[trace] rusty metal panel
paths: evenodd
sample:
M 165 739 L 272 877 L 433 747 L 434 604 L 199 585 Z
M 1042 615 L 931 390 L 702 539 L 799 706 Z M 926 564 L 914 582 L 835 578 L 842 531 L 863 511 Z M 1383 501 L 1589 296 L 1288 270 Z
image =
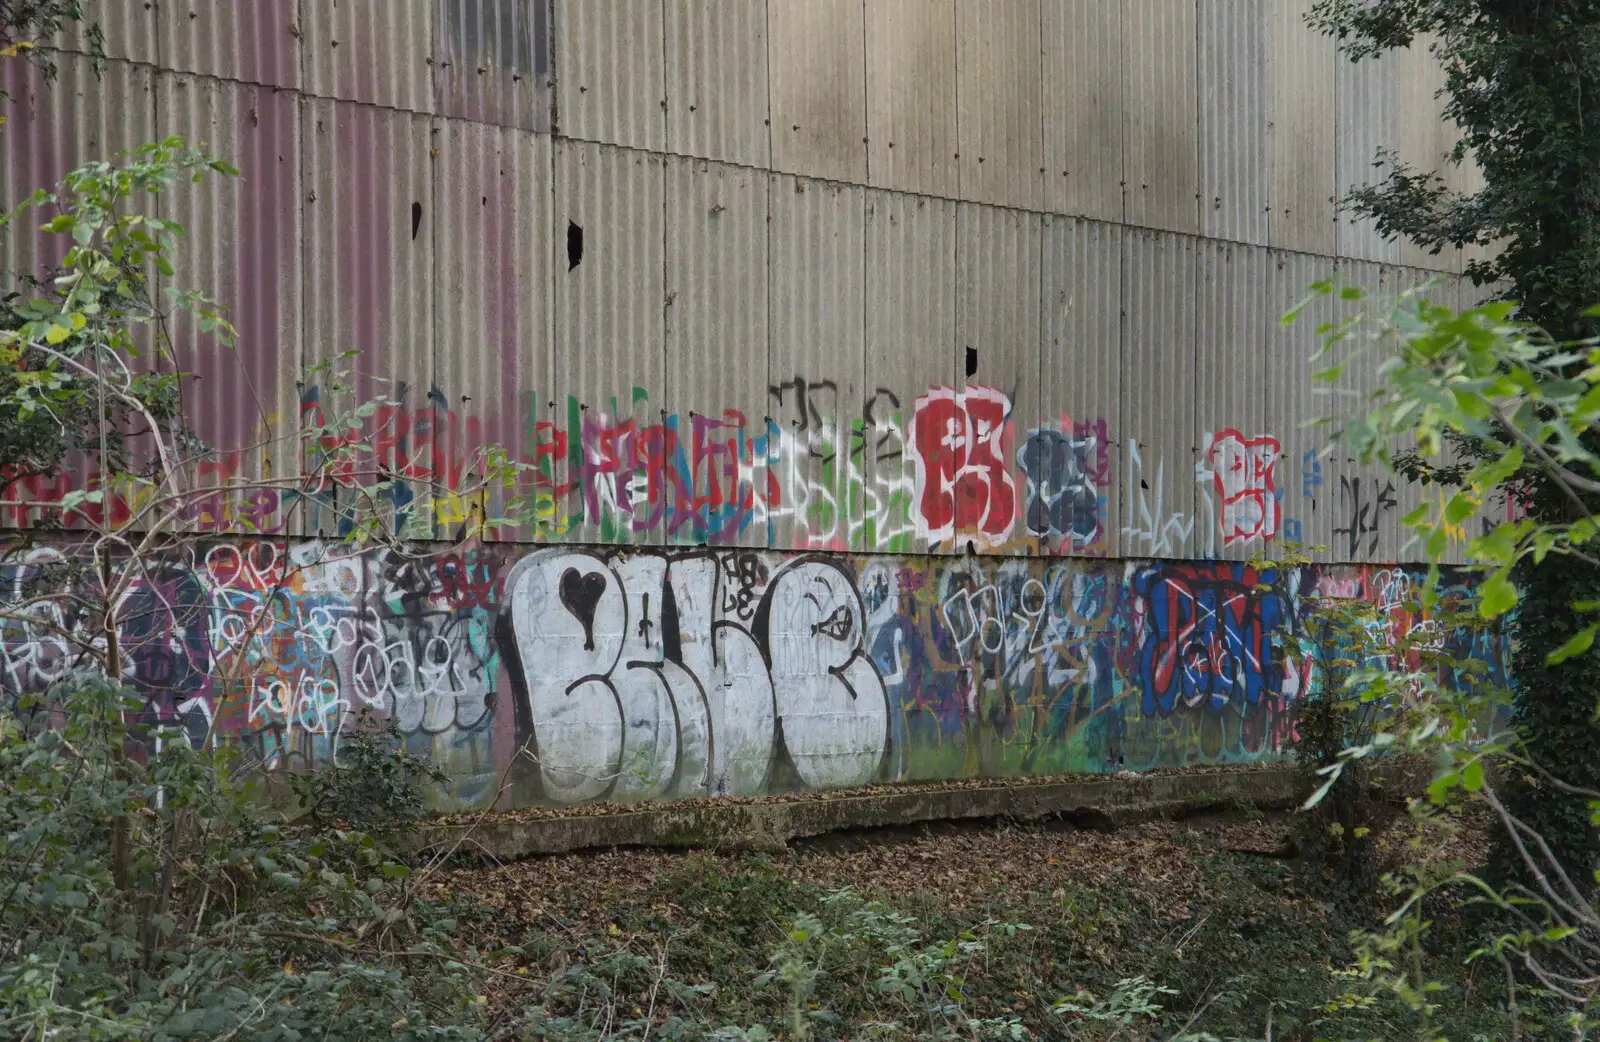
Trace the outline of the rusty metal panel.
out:
M 691 517 L 674 517 L 670 538 L 681 543 L 766 546 L 767 525 L 756 523 L 751 497 L 766 486 L 766 460 L 755 458 L 755 443 L 766 435 L 769 327 L 768 290 L 768 176 L 761 170 L 671 156 L 667 159 L 666 317 L 665 402 L 680 418 L 680 440 L 688 442 L 694 503 Z
M 1265 316 L 1268 328 L 1263 364 L 1268 368 L 1269 413 L 1266 424 L 1280 440 L 1282 453 L 1272 472 L 1280 510 L 1276 546 L 1281 550 L 1289 544 L 1332 549 L 1337 482 L 1330 488 L 1326 479 L 1333 464 L 1331 453 L 1336 427 L 1331 424 L 1311 425 L 1314 420 L 1342 415 L 1353 403 L 1313 381 L 1313 374 L 1328 363 L 1313 360 L 1321 341 L 1317 327 L 1338 318 L 1338 305 L 1332 297 L 1308 297 L 1311 284 L 1335 276 L 1334 260 L 1293 252 L 1269 251 L 1265 279 Z M 1310 299 L 1298 320 L 1286 326 L 1277 319 Z
M 1336 248 L 1334 203 L 1338 193 L 1335 176 L 1337 129 L 1335 81 L 1336 50 L 1332 39 L 1309 28 L 1303 18 L 1315 0 L 1277 0 L 1268 6 L 1266 98 L 1269 242 L 1273 247 L 1332 255 Z
M 556 132 L 570 137 L 661 152 L 666 150 L 667 99 L 663 0 L 555 0 Z
M 155 6 L 162 66 L 170 69 L 271 86 L 297 89 L 301 82 L 301 0 L 170 0 Z
M 873 420 L 876 442 L 868 479 L 889 504 L 886 523 L 879 526 L 880 546 L 902 552 L 923 548 L 927 543 L 916 531 L 921 516 L 916 495 L 916 449 L 913 432 L 919 397 L 953 393 L 956 381 L 957 204 L 947 200 L 874 190 L 867 192 L 866 227 L 866 388 L 876 404 Z
M 1041 291 L 1042 217 L 1022 211 L 963 202 L 958 208 L 957 300 L 956 315 L 958 346 L 956 391 L 958 404 L 980 392 L 1004 401 L 1004 430 L 997 434 L 1000 461 L 1009 473 L 1028 432 L 1040 425 Z M 973 512 L 977 525 L 955 525 L 954 537 L 962 547 L 971 539 L 977 547 L 1020 553 L 1029 551 L 1024 528 L 1016 523 L 1020 503 L 1013 476 L 1009 483 L 989 480 L 985 509 Z M 974 427 L 987 421 L 968 407 L 968 423 Z
M 868 172 L 872 185 L 953 198 L 959 193 L 957 129 L 955 0 L 875 0 L 866 4 L 866 53 Z
M 1114 221 L 1123 219 L 1123 146 L 1126 90 L 1123 78 L 1123 5 L 1099 0 L 1041 0 L 1041 31 L 1043 55 L 1044 202 L 1047 210 Z
M 1263 247 L 1204 239 L 1198 246 L 1197 289 L 1198 316 L 1195 355 L 1195 443 L 1201 448 L 1196 471 L 1196 549 L 1202 556 L 1241 560 L 1268 549 L 1280 536 L 1281 512 L 1276 481 L 1291 420 L 1276 407 L 1280 389 L 1275 378 L 1284 371 L 1280 360 L 1268 356 L 1269 330 L 1275 320 L 1267 308 L 1269 257 Z
M 770 166 L 767 22 L 766 0 L 665 0 L 667 151 L 763 168 Z
M 1197 10 L 1194 0 L 1123 0 L 1124 83 L 1126 91 L 1124 143 L 1125 216 L 1128 224 L 1191 233 L 1198 233 L 1198 119 L 1196 31 Z
M 1115 479 L 1119 443 L 1125 438 L 1120 410 L 1122 368 L 1123 226 L 1078 218 L 1047 216 L 1043 220 L 1040 410 L 1037 445 L 1031 432 L 1019 432 L 1018 481 L 1024 499 L 1023 522 L 1028 535 L 1038 540 L 1042 553 L 1115 557 L 1122 512 Z
M 1120 418 L 1124 429 L 1116 477 L 1122 506 L 1119 551 L 1125 557 L 1187 558 L 1197 556 L 1209 537 L 1211 520 L 1197 515 L 1197 465 L 1202 457 L 1196 442 L 1196 316 L 1197 241 L 1191 237 L 1131 228 L 1124 234 L 1122 266 L 1124 311 Z
M 768 0 L 768 26 L 773 170 L 862 184 L 867 180 L 865 36 L 863 0 Z
M 1043 98 L 1042 52 L 1040 46 L 1040 0 L 1013 0 L 1001 5 L 977 0 L 957 0 L 957 119 L 962 199 L 1037 210 L 1042 207 L 1044 170 L 1043 127 L 1040 116 Z
M 1395 148 L 1398 142 L 1396 105 L 1400 82 L 1398 60 L 1392 55 L 1355 63 L 1341 59 L 1335 68 L 1338 112 L 1337 189 L 1340 200 L 1354 187 L 1377 182 L 1383 175 L 1374 165 L 1380 148 Z M 1359 218 L 1341 208 L 1337 220 L 1337 256 L 1395 264 L 1399 260 L 1400 244 L 1380 238 L 1371 219 Z
M 103 34 L 103 50 L 106 58 L 152 65 L 158 64 L 161 52 L 158 26 L 159 8 L 152 0 L 102 0 L 84 5 L 87 20 L 98 24 Z M 55 37 L 54 46 L 66 50 L 88 54 L 89 48 L 86 36 L 79 24 L 73 22 Z
M 668 415 L 685 413 L 693 405 L 667 399 L 665 370 L 665 163 L 659 155 L 558 138 L 555 144 L 555 234 L 566 242 L 566 263 L 557 263 L 555 277 L 555 387 L 558 393 L 553 420 L 566 432 L 567 468 L 560 482 L 572 487 L 567 502 L 569 538 L 578 541 L 655 542 L 667 523 L 652 517 L 650 503 L 629 493 L 633 457 L 602 456 L 611 431 L 660 431 Z
M 878 413 L 893 413 L 897 397 L 879 401 L 865 392 L 865 189 L 773 173 L 770 184 L 771 246 L 769 270 L 771 330 L 768 424 L 769 487 L 778 493 L 778 503 L 766 503 L 771 544 L 785 549 L 824 548 L 878 549 L 882 540 L 879 529 L 889 506 L 867 479 L 875 442 L 871 425 Z
M 514 458 L 537 464 L 537 424 L 549 410 L 544 404 L 553 396 L 552 333 L 552 148 L 549 136 L 464 121 L 443 120 L 434 141 L 440 150 L 433 187 L 436 342 L 435 379 L 446 418 L 435 427 L 443 437 L 444 493 L 435 502 L 435 519 L 440 535 L 447 538 L 480 505 L 490 517 L 505 517 L 505 489 L 478 497 L 462 493 L 482 483 L 472 472 L 482 447 L 497 446 Z M 527 540 L 540 533 L 513 528 L 492 535 Z M 518 491 L 532 493 L 532 481 Z
M 1199 139 L 1202 234 L 1212 238 L 1265 245 L 1268 237 L 1268 177 L 1270 168 L 1267 135 L 1266 51 L 1268 39 L 1268 8 L 1283 0 L 1200 0 L 1198 61 L 1200 98 Z
M 434 48 L 435 0 L 302 0 L 303 64 L 305 91 L 312 95 L 373 104 L 415 112 L 434 111 L 435 52 Z
M 58 57 L 56 79 L 47 83 L 36 66 L 22 61 L 0 59 L 0 85 L 9 95 L 0 105 L 7 122 L 0 129 L 0 208 L 8 210 L 39 188 L 51 188 L 76 166 L 93 159 L 106 159 L 118 151 L 135 147 L 154 137 L 155 100 L 153 70 L 121 61 L 107 62 L 102 78 L 96 76 L 89 58 L 65 52 Z M 67 237 L 37 232 L 47 217 L 36 211 L 0 232 L 0 271 L 22 270 L 41 276 L 46 266 L 59 262 L 69 245 Z
M 270 88 L 160 71 L 157 76 L 157 136 L 178 134 L 227 158 L 242 172 L 239 178 L 208 177 L 161 196 L 161 217 L 179 222 L 187 233 L 172 257 L 177 275 L 166 282 L 181 289 L 199 289 L 226 306 L 239 335 L 235 348 L 224 347 L 180 312 L 171 324 L 172 366 L 180 374 L 185 416 L 211 449 L 196 476 L 203 487 L 234 478 L 280 478 L 296 474 L 298 415 L 296 394 L 302 325 L 300 108 L 294 95 Z M 273 530 L 281 523 L 286 494 L 206 502 L 192 520 L 200 530 Z
M 436 112 L 475 121 L 549 132 L 553 97 L 550 57 L 550 13 L 547 0 L 439 0 L 437 34 L 434 48 Z
M 435 419 L 434 318 L 434 140 L 428 116 L 326 99 L 305 103 L 302 120 L 304 167 L 304 364 L 307 374 L 301 405 L 311 419 L 324 412 L 331 372 L 310 372 L 320 364 L 350 371 L 356 399 L 386 398 L 396 403 L 374 416 L 372 440 L 377 462 L 405 482 L 395 497 L 397 506 L 430 507 L 439 438 Z M 324 531 L 330 520 L 324 504 L 314 499 L 303 505 L 305 530 Z M 354 359 L 339 360 L 341 352 L 356 350 Z

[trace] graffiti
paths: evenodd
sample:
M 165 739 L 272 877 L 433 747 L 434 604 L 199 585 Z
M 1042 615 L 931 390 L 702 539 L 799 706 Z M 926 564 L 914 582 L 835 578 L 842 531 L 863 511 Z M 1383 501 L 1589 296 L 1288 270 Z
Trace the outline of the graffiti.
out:
M 1264 698 L 1293 693 L 1300 669 L 1284 650 L 1290 618 L 1286 604 L 1293 601 L 1293 592 L 1279 592 L 1277 572 L 1239 565 L 1171 565 L 1140 569 L 1132 581 L 1141 602 L 1137 620 L 1139 671 L 1144 691 L 1144 711 L 1170 713 L 1181 707 L 1214 711 L 1254 706 Z
M 1031 431 L 1025 446 L 1017 453 L 1017 464 L 1027 478 L 1027 496 L 1024 514 L 1030 534 L 1064 539 L 1066 548 L 1079 553 L 1099 545 L 1103 538 L 1102 517 L 1105 489 L 1110 483 L 1109 442 L 1105 420 L 1094 424 L 1074 424 L 1064 416 L 1060 431 L 1047 428 Z
M 1128 512 L 1122 532 L 1131 552 L 1154 556 L 1171 556 L 1181 552 L 1192 536 L 1195 525 L 1194 518 L 1180 511 L 1168 511 L 1166 507 L 1166 475 L 1164 462 L 1158 462 L 1154 474 L 1148 479 L 1138 440 L 1129 439 L 1130 466 Z
M 1381 536 L 1380 523 L 1386 510 L 1391 511 L 1397 508 L 1396 491 L 1393 481 L 1386 481 L 1381 487 L 1376 480 L 1369 479 L 1364 486 L 1361 477 L 1340 477 L 1341 505 L 1348 519 L 1344 527 L 1336 527 L 1333 534 L 1347 537 L 1345 551 L 1348 558 L 1376 555 Z
M 1011 402 L 1001 391 L 974 385 L 959 393 L 949 388 L 936 388 L 917 398 L 913 436 L 918 497 L 917 533 L 935 543 L 970 536 L 987 546 L 1003 544 L 1011 534 L 1016 512 L 1015 481 L 1007 468 L 1005 447 Z
M 1308 661 L 1317 650 L 1303 625 L 1309 597 L 1361 597 L 1375 605 L 1374 635 L 1396 668 L 1417 671 L 1424 653 L 1445 652 L 1450 684 L 1509 684 L 1510 635 L 1423 611 L 1417 569 L 1367 566 L 1261 570 L 1234 563 L 1116 562 L 1064 557 L 952 557 L 702 548 L 468 546 L 430 554 L 381 550 L 349 555 L 315 539 L 199 542 L 144 565 L 120 605 L 126 684 L 144 700 L 138 721 L 240 745 L 268 770 L 299 770 L 335 756 L 353 715 L 370 708 L 451 772 L 440 806 L 484 806 L 509 779 L 508 802 L 553 804 L 746 795 L 870 784 L 1242 762 L 1285 755 L 1294 735 L 1295 705 L 1319 681 Z M 38 599 L 70 576 L 70 551 L 33 545 L 0 556 L 0 684 L 8 694 L 45 690 L 68 674 L 104 636 L 86 610 L 93 588 L 74 600 Z M 1445 604 L 1465 602 L 1473 576 L 1445 574 Z M 1146 526 L 1129 526 L 1177 541 L 1171 518 Z M 1154 520 L 1158 488 L 1144 507 Z
M 761 792 L 776 764 L 793 770 L 808 788 L 860 785 L 875 777 L 885 746 L 887 707 L 883 682 L 863 652 L 864 610 L 850 573 L 827 558 L 797 558 L 772 571 L 724 565 L 714 554 L 599 556 L 581 551 L 549 550 L 521 561 L 507 579 L 508 604 L 544 790 L 552 800 L 567 803 L 606 797 L 629 800 Z M 759 603 L 747 622 L 722 608 L 749 595 L 729 588 L 732 577 L 760 583 Z
M 1223 546 L 1259 539 L 1270 542 L 1277 535 L 1280 512 L 1274 481 L 1274 464 L 1283 455 L 1277 438 L 1262 436 L 1246 439 L 1237 430 L 1225 429 L 1211 434 L 1207 457 L 1220 509 Z

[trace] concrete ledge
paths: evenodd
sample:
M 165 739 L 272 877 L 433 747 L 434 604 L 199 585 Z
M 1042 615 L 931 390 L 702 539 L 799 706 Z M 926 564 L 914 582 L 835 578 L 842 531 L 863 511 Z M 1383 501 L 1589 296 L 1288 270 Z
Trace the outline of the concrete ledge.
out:
M 1147 775 L 1102 776 L 942 788 L 882 789 L 746 801 L 698 800 L 621 809 L 579 808 L 569 813 L 495 814 L 475 824 L 464 819 L 428 826 L 418 837 L 419 849 L 436 851 L 454 848 L 504 861 L 585 850 L 621 847 L 708 848 L 727 850 L 782 850 L 791 840 L 851 829 L 903 826 L 927 822 L 993 819 L 1032 821 L 1063 817 L 1112 826 L 1246 804 L 1267 810 L 1291 807 L 1301 796 L 1305 781 L 1296 767 Z

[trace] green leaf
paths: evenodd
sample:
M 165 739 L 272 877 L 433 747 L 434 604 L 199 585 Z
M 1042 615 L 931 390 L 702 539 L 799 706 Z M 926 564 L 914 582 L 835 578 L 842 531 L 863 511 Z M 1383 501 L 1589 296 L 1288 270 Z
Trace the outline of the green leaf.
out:
M 1517 602 L 1517 590 L 1507 577 L 1507 569 L 1502 569 L 1484 582 L 1478 593 L 1478 606 L 1481 617 L 1487 620 L 1497 618 L 1513 608 Z
M 1594 642 L 1596 632 L 1600 625 L 1588 627 L 1580 631 L 1547 656 L 1546 665 L 1555 665 L 1588 651 Z
M 1484 769 L 1480 760 L 1473 760 L 1464 766 L 1461 773 L 1461 780 L 1463 785 L 1468 791 L 1475 792 L 1482 788 L 1484 776 Z
M 58 345 L 68 339 L 71 335 L 71 331 L 68 327 L 58 324 L 52 324 L 46 332 L 45 338 L 48 345 Z

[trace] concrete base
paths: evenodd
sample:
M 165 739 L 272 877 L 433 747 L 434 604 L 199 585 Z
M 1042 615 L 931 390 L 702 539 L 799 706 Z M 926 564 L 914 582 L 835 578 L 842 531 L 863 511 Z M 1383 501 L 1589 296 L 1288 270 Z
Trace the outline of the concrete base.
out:
M 1290 808 L 1304 795 L 1304 776 L 1293 765 L 1232 771 L 1064 778 L 863 791 L 736 801 L 710 799 L 619 808 L 602 805 L 562 812 L 492 814 L 477 822 L 465 819 L 430 826 L 418 837 L 421 850 L 457 850 L 503 861 L 586 850 L 621 847 L 706 848 L 725 850 L 783 850 L 791 840 L 851 829 L 914 825 L 922 822 L 1000 819 L 1031 821 L 1060 818 L 1110 826 L 1246 805 L 1266 810 Z

